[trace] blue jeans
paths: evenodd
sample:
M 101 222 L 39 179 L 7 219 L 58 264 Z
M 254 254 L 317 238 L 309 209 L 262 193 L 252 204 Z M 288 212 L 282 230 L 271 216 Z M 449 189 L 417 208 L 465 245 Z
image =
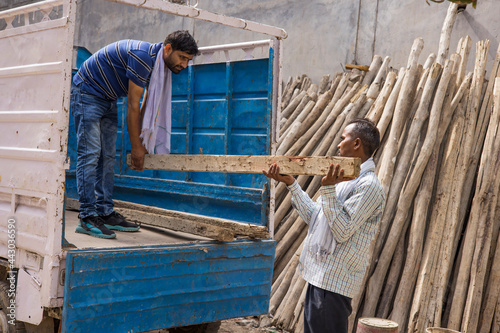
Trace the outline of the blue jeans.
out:
M 80 207 L 80 217 L 84 218 L 96 214 L 102 216 L 112 214 L 114 205 L 112 198 L 114 182 L 114 167 L 116 151 L 116 143 L 118 123 L 116 101 L 110 101 L 90 94 L 80 89 L 80 87 L 72 84 L 71 93 L 70 109 L 74 118 L 77 137 L 77 162 L 76 173 Z

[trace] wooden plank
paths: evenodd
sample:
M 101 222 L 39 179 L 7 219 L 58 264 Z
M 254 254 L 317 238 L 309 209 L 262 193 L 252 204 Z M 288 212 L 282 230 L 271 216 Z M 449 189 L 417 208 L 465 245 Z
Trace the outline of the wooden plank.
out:
M 355 177 L 359 176 L 361 161 L 357 158 L 353 158 L 326 156 L 293 157 L 285 156 L 263 156 L 241 155 L 179 155 L 172 154 L 168 155 L 145 155 L 144 168 L 152 170 L 190 171 L 199 172 L 250 173 L 260 173 L 264 170 L 268 170 L 269 166 L 276 162 L 279 165 L 281 173 L 293 175 L 309 175 L 314 176 L 318 175 L 322 176 L 326 175 L 330 164 L 339 164 L 344 171 L 345 177 Z M 127 162 L 130 166 L 130 155 L 127 155 Z
M 231 241 L 237 236 L 243 236 L 253 238 L 266 239 L 270 237 L 267 227 L 238 222 L 220 218 L 216 218 L 193 214 L 169 210 L 150 206 L 115 200 L 115 210 L 131 221 L 143 224 L 150 225 L 193 234 L 222 241 Z M 67 199 L 66 207 L 69 209 L 79 209 L 78 201 L 74 199 Z
M 202 223 L 197 221 L 176 217 L 160 215 L 133 209 L 121 208 L 116 208 L 117 211 L 125 217 L 128 221 L 150 225 L 164 227 L 171 230 L 183 232 L 201 236 L 224 242 L 229 242 L 234 240 L 234 233 L 228 229 Z
M 367 72 L 369 71 L 369 66 L 356 65 L 352 64 L 347 64 L 346 63 L 345 68 L 350 70 L 353 69 L 357 69 Z
M 251 238 L 270 238 L 267 227 L 238 222 L 230 220 L 182 212 L 169 210 L 161 208 L 143 205 L 122 201 L 115 200 L 115 208 L 120 212 L 124 209 L 130 209 L 163 216 L 172 220 L 191 221 L 228 229 L 236 236 L 247 236 Z M 162 226 L 169 228 L 168 225 L 157 225 Z M 147 224 L 152 224 L 148 222 L 143 222 Z

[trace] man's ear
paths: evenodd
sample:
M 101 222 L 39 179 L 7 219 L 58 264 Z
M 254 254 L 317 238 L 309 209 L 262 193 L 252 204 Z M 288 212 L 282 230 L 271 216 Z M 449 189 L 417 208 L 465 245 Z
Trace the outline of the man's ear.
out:
M 172 53 L 173 49 L 171 45 L 172 44 L 166 44 L 164 47 L 164 56 L 168 56 Z
M 360 138 L 356 138 L 354 141 L 354 149 L 356 150 L 362 148 L 362 142 Z

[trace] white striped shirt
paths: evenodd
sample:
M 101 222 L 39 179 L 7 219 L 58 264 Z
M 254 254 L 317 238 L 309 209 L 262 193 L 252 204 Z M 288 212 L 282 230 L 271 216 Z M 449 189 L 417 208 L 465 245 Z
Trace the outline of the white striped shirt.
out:
M 302 266 L 304 279 L 314 286 L 352 298 L 360 291 L 368 261 L 370 244 L 376 234 L 385 205 L 385 194 L 373 170 L 369 170 L 359 176 L 358 183 L 352 192 L 347 197 L 343 205 L 337 200 L 336 188 L 334 185 L 321 187 L 320 192 L 322 199 L 321 207 L 336 241 L 336 246 L 332 255 L 322 262 L 316 257 L 306 253 L 306 265 Z M 314 202 L 300 187 L 296 181 L 288 188 L 292 195 L 292 202 L 302 218 L 309 224 L 314 209 L 319 203 Z

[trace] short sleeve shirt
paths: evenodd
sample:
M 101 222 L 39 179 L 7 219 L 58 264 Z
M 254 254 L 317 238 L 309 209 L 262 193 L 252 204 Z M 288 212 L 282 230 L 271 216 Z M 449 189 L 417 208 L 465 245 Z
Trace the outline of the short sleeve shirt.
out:
M 158 53 L 162 47 L 162 43 L 158 43 L 154 44 L 142 41 L 130 40 L 122 40 L 106 46 L 95 53 L 83 63 L 73 80 L 74 84 L 81 84 L 81 88 L 88 93 L 101 97 L 108 100 L 114 100 L 128 95 L 128 80 L 143 88 L 148 86 L 151 75 Z

